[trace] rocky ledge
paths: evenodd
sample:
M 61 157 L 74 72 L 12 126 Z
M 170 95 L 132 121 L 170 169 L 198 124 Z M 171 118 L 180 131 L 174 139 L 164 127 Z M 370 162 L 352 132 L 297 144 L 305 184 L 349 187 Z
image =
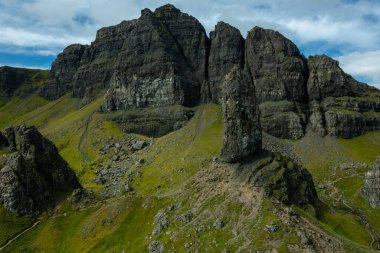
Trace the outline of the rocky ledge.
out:
M 82 188 L 75 174 L 72 170 L 59 154 L 57 149 L 52 142 L 42 136 L 35 127 L 19 126 L 15 128 L 11 127 L 6 130 L 6 135 L 2 134 L 4 140 L 6 138 L 5 146 L 11 147 L 10 151 L 12 152 L 8 157 L 6 162 L 0 171 L 0 203 L 7 210 L 18 215 L 33 215 L 54 206 L 55 200 L 55 195 L 59 192 L 65 192 L 73 189 Z M 17 139 L 19 143 L 14 142 Z

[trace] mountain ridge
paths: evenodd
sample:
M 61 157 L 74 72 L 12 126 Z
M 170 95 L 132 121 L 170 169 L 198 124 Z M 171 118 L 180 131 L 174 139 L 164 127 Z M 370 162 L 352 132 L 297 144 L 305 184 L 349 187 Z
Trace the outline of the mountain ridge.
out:
M 299 139 L 303 137 L 310 123 L 311 129 L 322 136 L 327 134 L 335 137 L 351 138 L 367 132 L 380 129 L 380 91 L 365 84 L 359 83 L 340 68 L 338 62 L 326 56 L 311 56 L 307 59 L 302 55 L 296 45 L 277 31 L 255 27 L 250 30 L 244 39 L 239 30 L 224 22 L 218 22 L 208 37 L 204 28 L 198 20 L 169 4 L 158 8 L 153 12 L 145 8 L 138 19 L 128 21 L 98 30 L 95 41 L 86 46 L 75 44 L 67 47 L 53 63 L 49 78 L 39 93 L 47 99 L 56 99 L 67 93 L 82 99 L 84 104 L 105 93 L 104 102 L 101 108 L 104 112 L 128 110 L 132 108 L 159 107 L 171 105 L 193 106 L 208 102 L 221 103 L 223 80 L 235 64 L 249 71 L 260 107 L 262 128 L 266 132 L 277 137 L 293 139 Z

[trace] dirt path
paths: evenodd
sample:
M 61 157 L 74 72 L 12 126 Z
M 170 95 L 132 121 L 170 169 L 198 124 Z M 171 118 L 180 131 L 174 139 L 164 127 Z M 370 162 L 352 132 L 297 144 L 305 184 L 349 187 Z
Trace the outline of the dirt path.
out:
M 344 177 L 338 178 L 334 180 L 329 182 L 327 185 L 332 188 L 332 192 L 331 193 L 326 195 L 328 197 L 332 199 L 337 203 L 341 203 L 349 209 L 351 213 L 358 217 L 358 218 L 362 224 L 363 224 L 366 231 L 370 236 L 372 240 L 370 244 L 371 249 L 374 249 L 374 245 L 379 238 L 379 236 L 370 223 L 361 212 L 357 209 L 353 207 L 344 199 L 339 192 L 339 190 L 333 185 L 340 181 L 345 179 L 354 177 L 358 176 L 362 176 L 366 173 L 356 173 Z M 338 195 L 338 198 L 333 196 Z
M 38 220 L 29 227 L 25 229 L 18 234 L 7 242 L 6 244 L 0 247 L 0 251 L 1 251 L 11 244 L 13 242 L 26 233 L 32 229 L 44 220 Z
M 87 118 L 85 121 L 84 125 L 84 129 L 79 141 L 78 146 L 78 150 L 83 154 L 84 154 L 83 147 L 83 142 L 86 137 L 87 137 L 88 133 L 89 124 L 95 112 L 92 112 Z
M 78 212 L 81 212 L 90 208 L 97 207 L 95 206 L 99 206 L 103 203 L 100 202 L 98 202 L 93 205 L 77 210 L 79 211 L 75 211 L 59 214 L 55 215 L 48 218 L 43 218 L 39 219 L 30 226 L 19 233 L 11 239 L 7 241 L 4 245 L 0 247 L 0 252 L 2 251 L 11 244 L 15 241 L 20 237 L 31 230 L 42 222 L 54 219 L 61 217 L 65 217 L 70 214 Z

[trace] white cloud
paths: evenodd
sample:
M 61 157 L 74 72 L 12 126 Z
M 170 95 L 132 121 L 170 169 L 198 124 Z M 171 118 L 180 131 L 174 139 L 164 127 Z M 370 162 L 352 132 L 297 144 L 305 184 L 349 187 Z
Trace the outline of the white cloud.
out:
M 349 73 L 354 76 L 359 76 L 367 78 L 369 80 L 369 84 L 376 86 L 378 88 L 380 88 L 380 49 L 375 51 L 370 51 L 362 53 L 356 52 L 341 56 L 337 58 L 339 61 L 342 68 L 345 72 Z
M 54 35 L 44 34 L 32 32 L 26 30 L 18 29 L 10 27 L 6 27 L 0 30 L 0 42 L 1 44 L 18 46 L 23 47 L 21 46 L 30 47 L 38 46 L 55 47 L 60 46 L 60 47 L 75 43 L 79 43 L 86 44 L 90 43 L 91 39 L 82 37 L 74 37 L 67 35 Z
M 307 54 L 324 53 L 335 56 L 344 55 L 340 59 L 346 71 L 353 75 L 361 75 L 368 79 L 378 82 L 373 69 L 377 62 L 373 63 L 371 68 L 363 59 L 363 66 L 367 66 L 367 70 L 359 70 L 353 67 L 348 68 L 344 61 L 353 52 L 357 52 L 357 57 L 367 57 L 366 52 L 375 52 L 380 49 L 380 2 L 365 0 L 361 0 L 352 2 L 340 0 L 278 0 L 274 1 L 260 0 L 239 0 L 235 1 L 223 0 L 194 0 L 190 1 L 180 0 L 143 0 L 139 1 L 123 0 L 37 0 L 31 1 L 21 0 L 0 0 L 0 53 L 10 49 L 14 52 L 27 52 L 39 55 L 51 55 L 57 53 L 70 44 L 75 43 L 87 44 L 95 38 L 96 30 L 102 27 L 118 24 L 123 20 L 129 20 L 139 17 L 141 9 L 146 8 L 154 9 L 169 2 L 198 19 L 202 22 L 208 33 L 218 21 L 222 20 L 240 29 L 243 36 L 256 25 L 277 30 L 282 33 L 302 48 L 307 48 Z M 92 22 L 79 22 L 77 16 L 84 17 Z

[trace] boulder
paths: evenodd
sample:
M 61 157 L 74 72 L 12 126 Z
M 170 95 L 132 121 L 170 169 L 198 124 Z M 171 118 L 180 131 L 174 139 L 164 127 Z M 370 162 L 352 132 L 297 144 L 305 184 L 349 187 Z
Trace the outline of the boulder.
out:
M 261 149 L 261 137 L 262 139 L 258 107 L 256 101 L 253 84 L 249 75 L 246 71 L 242 69 L 236 64 L 225 78 L 222 88 L 223 100 L 222 106 L 223 114 L 223 144 L 221 152 L 221 157 L 224 162 L 236 162 L 243 158 L 253 154 Z

